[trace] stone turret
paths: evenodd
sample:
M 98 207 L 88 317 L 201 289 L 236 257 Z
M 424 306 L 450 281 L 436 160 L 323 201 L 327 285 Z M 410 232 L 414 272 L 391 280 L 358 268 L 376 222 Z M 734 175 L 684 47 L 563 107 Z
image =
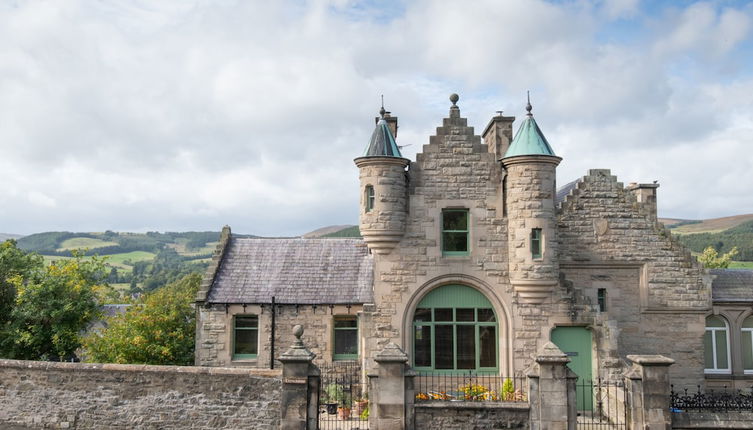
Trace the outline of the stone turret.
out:
M 527 115 L 501 161 L 507 173 L 506 199 L 508 223 L 509 269 L 510 281 L 521 303 L 542 303 L 550 296 L 552 291 L 559 281 L 558 247 L 555 206 L 556 168 L 562 158 L 557 157 L 533 118 L 530 102 L 526 105 Z
M 359 169 L 361 195 L 360 214 L 360 232 L 371 251 L 378 254 L 388 254 L 402 238 L 405 231 L 407 212 L 407 187 L 406 168 L 411 161 L 402 157 L 390 125 L 397 126 L 396 116 L 391 123 L 385 116 L 386 112 L 383 106 L 380 112 L 381 117 L 376 126 L 364 155 L 353 160 Z

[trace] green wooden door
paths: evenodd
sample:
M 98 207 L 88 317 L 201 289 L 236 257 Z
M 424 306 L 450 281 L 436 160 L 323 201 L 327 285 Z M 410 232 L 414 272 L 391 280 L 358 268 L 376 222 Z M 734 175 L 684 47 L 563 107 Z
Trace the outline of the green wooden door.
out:
M 557 327 L 552 331 L 551 338 L 552 342 L 558 346 L 572 360 L 568 363 L 568 367 L 576 373 L 579 377 L 576 390 L 577 402 L 577 409 L 590 411 L 592 408 L 592 389 L 584 387 L 584 381 L 590 382 L 592 378 L 592 358 L 591 354 L 592 346 L 592 340 L 591 331 L 583 327 Z

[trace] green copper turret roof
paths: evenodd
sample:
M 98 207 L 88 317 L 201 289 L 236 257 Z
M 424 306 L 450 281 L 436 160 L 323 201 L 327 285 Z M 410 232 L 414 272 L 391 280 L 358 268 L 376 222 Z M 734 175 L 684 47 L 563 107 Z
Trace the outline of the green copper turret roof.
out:
M 540 155 L 555 156 L 554 152 L 531 114 L 532 107 L 529 101 L 526 107 L 527 112 L 527 117 L 520 126 L 513 140 L 505 154 L 504 158 L 525 155 Z
M 367 157 L 372 156 L 383 156 L 403 158 L 392 134 L 387 122 L 384 118 L 384 108 L 382 108 L 380 112 L 382 116 L 378 122 L 363 156 Z

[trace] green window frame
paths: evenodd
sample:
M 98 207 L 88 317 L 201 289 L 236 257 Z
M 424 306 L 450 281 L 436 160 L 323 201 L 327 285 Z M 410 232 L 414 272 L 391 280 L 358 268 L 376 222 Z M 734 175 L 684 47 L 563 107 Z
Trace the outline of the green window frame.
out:
M 729 342 L 729 328 L 725 319 L 719 316 L 710 316 L 706 318 L 706 327 L 704 337 L 705 374 L 727 374 L 731 373 L 731 366 Z
M 445 256 L 464 256 L 469 255 L 469 230 L 470 218 L 468 209 L 444 209 L 442 212 L 442 233 L 441 238 L 442 254 Z
M 233 359 L 250 359 L 257 358 L 258 353 L 259 327 L 259 322 L 258 315 L 235 315 L 233 319 Z
M 753 316 L 748 316 L 743 322 L 741 330 L 741 344 L 743 368 L 745 374 L 753 374 Z
M 413 365 L 415 369 L 437 373 L 451 373 L 471 371 L 478 373 L 496 374 L 499 368 L 498 345 L 499 326 L 495 312 L 489 301 L 478 291 L 470 287 L 459 285 L 447 285 L 438 288 L 427 295 L 415 309 L 413 323 Z
M 369 212 L 373 210 L 374 209 L 375 199 L 375 191 L 373 186 L 368 184 L 365 188 L 365 212 Z
M 542 229 L 538 228 L 535 228 L 531 230 L 530 244 L 531 254 L 534 259 L 542 258 Z
M 333 341 L 333 360 L 353 360 L 358 359 L 358 320 L 356 316 L 352 315 L 344 315 L 342 316 L 335 316 L 333 323 L 334 328 Z

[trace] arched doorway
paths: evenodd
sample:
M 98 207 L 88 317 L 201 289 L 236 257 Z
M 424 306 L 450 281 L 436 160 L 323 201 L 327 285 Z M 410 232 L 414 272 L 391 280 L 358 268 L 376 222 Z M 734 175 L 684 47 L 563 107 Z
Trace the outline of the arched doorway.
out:
M 443 285 L 429 292 L 415 307 L 412 325 L 412 352 L 413 366 L 418 370 L 439 372 L 448 371 L 466 371 L 471 370 L 482 373 L 499 373 L 499 327 L 498 318 L 490 301 L 479 290 L 463 285 Z

